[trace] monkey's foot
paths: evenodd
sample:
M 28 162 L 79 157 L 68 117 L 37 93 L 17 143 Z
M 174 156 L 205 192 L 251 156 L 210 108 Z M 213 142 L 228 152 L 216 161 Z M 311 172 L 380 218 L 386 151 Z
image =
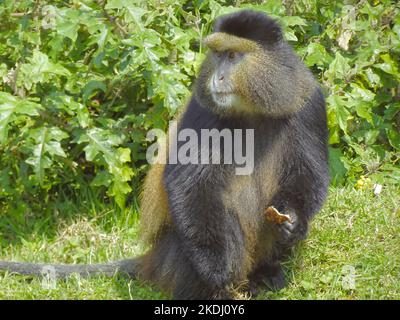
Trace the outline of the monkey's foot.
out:
M 183 284 L 174 289 L 173 296 L 173 300 L 234 300 L 233 292 L 228 287 L 220 289 L 212 289 L 205 287 L 200 287 L 195 284 L 192 286 L 186 281 L 187 285 L 183 286 Z
M 214 300 L 234 300 L 234 298 L 231 291 L 224 289 L 215 294 L 212 298 Z
M 259 268 L 255 271 L 253 273 L 249 279 L 248 291 L 253 297 L 258 295 L 262 290 L 271 291 L 278 291 L 282 289 L 286 286 L 286 282 L 284 273 L 282 268 L 280 264 L 276 264 L 272 265 L 265 265 Z

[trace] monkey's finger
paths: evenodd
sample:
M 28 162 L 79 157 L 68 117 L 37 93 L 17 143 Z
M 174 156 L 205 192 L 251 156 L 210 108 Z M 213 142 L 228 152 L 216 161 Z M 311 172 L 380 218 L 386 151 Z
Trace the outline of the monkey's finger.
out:
M 293 232 L 296 226 L 295 223 L 291 223 L 287 221 L 286 221 L 279 225 L 280 228 L 290 231 L 288 232 Z
M 294 233 L 290 230 L 283 228 L 279 231 L 281 235 L 281 236 L 286 239 L 287 238 L 291 238 L 293 234 Z
M 288 222 L 281 223 L 283 224 L 278 225 L 278 229 L 280 241 L 285 243 L 291 240 L 294 236 L 295 230 L 295 225 Z

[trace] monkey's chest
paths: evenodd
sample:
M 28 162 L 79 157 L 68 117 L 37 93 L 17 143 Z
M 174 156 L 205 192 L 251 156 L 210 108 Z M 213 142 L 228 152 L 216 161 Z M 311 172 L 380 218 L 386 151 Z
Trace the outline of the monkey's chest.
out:
M 278 168 L 271 167 L 272 162 L 271 160 L 262 166 L 257 167 L 252 175 L 246 176 L 234 176 L 223 193 L 222 200 L 228 211 L 237 216 L 237 220 L 243 233 L 246 245 L 246 263 L 249 270 L 263 257 L 267 256 L 273 249 L 275 238 L 275 232 L 273 227 L 266 218 L 265 213 L 266 208 L 271 205 L 271 201 L 278 189 Z

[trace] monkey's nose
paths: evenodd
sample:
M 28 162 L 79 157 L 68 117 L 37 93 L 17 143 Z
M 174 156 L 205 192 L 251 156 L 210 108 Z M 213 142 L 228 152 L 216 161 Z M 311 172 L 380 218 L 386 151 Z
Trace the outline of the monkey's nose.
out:
M 218 78 L 220 82 L 221 81 L 224 80 L 224 75 L 222 74 L 220 74 Z

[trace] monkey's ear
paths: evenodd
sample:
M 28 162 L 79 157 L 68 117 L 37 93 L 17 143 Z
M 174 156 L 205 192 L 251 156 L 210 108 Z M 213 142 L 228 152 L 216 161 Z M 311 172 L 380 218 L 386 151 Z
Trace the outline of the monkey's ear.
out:
M 255 41 L 264 45 L 273 44 L 279 42 L 283 39 L 283 36 L 281 28 L 277 22 L 262 12 L 251 10 L 242 10 L 237 12 L 219 17 L 214 24 L 214 32 L 222 32 Z

